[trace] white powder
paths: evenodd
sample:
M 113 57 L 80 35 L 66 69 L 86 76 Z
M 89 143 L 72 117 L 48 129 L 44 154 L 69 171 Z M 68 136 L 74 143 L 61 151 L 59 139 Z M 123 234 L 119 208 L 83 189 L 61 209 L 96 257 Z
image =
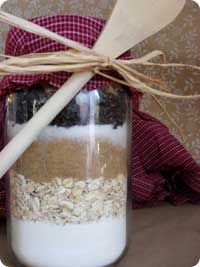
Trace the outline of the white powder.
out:
M 68 224 L 64 226 L 56 225 L 48 223 L 25 221 L 11 217 L 11 245 L 15 255 L 21 263 L 28 267 L 102 267 L 114 263 L 122 254 L 126 246 L 126 218 L 125 217 L 113 218 L 108 218 L 101 221 L 87 224 Z
M 74 126 L 69 128 L 53 126 L 49 126 L 44 129 L 39 136 L 37 140 L 45 140 L 60 139 L 65 138 L 74 140 L 83 141 L 84 142 L 88 140 L 92 140 L 94 142 L 96 138 L 100 138 L 109 141 L 115 145 L 119 145 L 123 147 L 127 147 L 127 125 L 125 124 L 121 127 L 116 128 L 118 129 L 113 129 L 113 125 L 96 125 L 78 126 Z M 13 138 L 20 130 L 22 130 L 25 125 L 26 124 L 15 124 L 14 126 L 10 125 L 8 127 L 8 135 L 9 139 Z

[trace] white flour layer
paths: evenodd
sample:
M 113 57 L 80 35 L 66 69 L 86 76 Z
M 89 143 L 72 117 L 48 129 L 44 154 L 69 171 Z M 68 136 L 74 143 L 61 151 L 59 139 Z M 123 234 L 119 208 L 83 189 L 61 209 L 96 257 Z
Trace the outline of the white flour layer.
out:
M 74 126 L 69 128 L 53 126 L 49 126 L 44 129 L 41 133 L 37 139 L 38 140 L 44 140 L 49 141 L 47 140 L 62 139 L 70 139 L 79 141 L 84 142 L 90 140 L 92 140 L 92 142 L 95 142 L 95 139 L 100 138 L 110 142 L 114 145 L 118 145 L 124 147 L 128 146 L 127 145 L 127 125 L 125 124 L 121 127 L 116 128 L 118 129 L 113 129 L 113 125 L 98 125 L 78 126 Z M 10 125 L 8 127 L 8 135 L 9 139 L 12 139 L 18 132 L 24 128 L 25 124 L 15 124 L 14 126 Z
M 108 218 L 98 222 L 83 224 L 68 224 L 64 226 L 51 224 L 52 223 L 35 222 L 19 220 L 13 217 L 11 219 L 11 245 L 15 255 L 21 263 L 28 267 L 102 267 L 114 263 L 122 254 L 126 246 L 126 218 L 125 217 L 112 218 Z

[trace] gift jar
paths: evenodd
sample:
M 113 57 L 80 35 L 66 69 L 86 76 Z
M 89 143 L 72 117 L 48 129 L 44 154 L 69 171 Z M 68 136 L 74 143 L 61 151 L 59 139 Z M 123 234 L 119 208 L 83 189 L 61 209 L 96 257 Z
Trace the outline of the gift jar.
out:
M 18 160 L 11 169 L 9 173 L 9 193 L 8 200 L 9 210 L 8 227 L 10 248 L 15 259 L 19 265 L 30 267 L 98 267 L 107 266 L 116 262 L 122 256 L 127 245 L 127 185 L 129 170 L 129 159 L 131 120 L 129 94 L 120 85 L 110 84 L 103 88 L 80 92 L 42 132 L 28 149 Z M 44 85 L 35 85 L 11 95 L 7 98 L 7 140 L 12 139 L 26 124 L 31 118 L 53 94 L 55 89 L 43 84 Z

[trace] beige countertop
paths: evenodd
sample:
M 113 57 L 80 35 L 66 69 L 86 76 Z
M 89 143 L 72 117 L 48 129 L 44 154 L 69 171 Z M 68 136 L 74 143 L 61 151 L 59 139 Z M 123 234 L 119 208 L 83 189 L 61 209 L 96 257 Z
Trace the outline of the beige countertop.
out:
M 133 211 L 130 217 L 130 233 L 129 235 L 130 239 L 129 250 L 125 257 L 117 264 L 113 267 L 191 267 L 196 265 L 198 260 L 200 257 L 200 206 L 194 206 L 188 205 L 176 208 L 167 204 L 155 208 Z M 0 257 L 5 265 L 11 267 L 16 267 L 16 266 L 9 257 L 8 253 L 5 230 L 5 223 L 0 223 Z

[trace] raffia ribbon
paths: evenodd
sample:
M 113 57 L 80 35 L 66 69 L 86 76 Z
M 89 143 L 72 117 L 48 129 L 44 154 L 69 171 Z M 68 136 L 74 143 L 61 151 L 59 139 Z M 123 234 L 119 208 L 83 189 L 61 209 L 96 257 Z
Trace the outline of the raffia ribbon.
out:
M 100 75 L 114 81 L 136 89 L 144 93 L 147 93 L 151 95 L 167 97 L 178 99 L 200 99 L 200 95 L 177 95 L 173 93 L 167 92 L 167 88 L 160 80 L 154 79 L 136 70 L 134 67 L 138 65 L 143 66 L 158 66 L 164 68 L 172 67 L 185 68 L 190 68 L 196 70 L 200 70 L 200 67 L 196 66 L 181 64 L 177 64 L 173 63 L 167 64 L 166 59 L 164 63 L 153 63 L 149 61 L 161 55 L 165 59 L 165 56 L 163 52 L 158 50 L 152 52 L 140 58 L 136 59 L 128 60 L 112 59 L 96 53 L 92 50 L 76 42 L 61 36 L 29 21 L 15 16 L 0 10 L 0 21 L 4 22 L 22 29 L 29 32 L 45 37 L 58 42 L 72 48 L 71 50 L 58 52 L 30 54 L 16 57 L 0 55 L 6 59 L 0 62 L 0 75 L 17 74 L 34 74 L 56 72 L 64 71 L 73 73 L 91 70 Z M 117 79 L 113 76 L 104 73 L 105 70 L 115 70 L 123 79 Z M 153 88 L 152 85 L 156 86 L 160 89 Z
M 61 71 L 73 73 L 86 71 L 90 70 L 104 77 L 116 82 L 132 88 L 136 88 L 140 92 L 149 94 L 160 104 L 157 96 L 167 97 L 175 99 L 200 99 L 200 95 L 178 95 L 170 92 L 166 85 L 161 80 L 155 79 L 144 74 L 136 69 L 136 66 L 158 66 L 162 68 L 176 67 L 177 68 L 188 68 L 199 71 L 200 67 L 191 65 L 172 63 L 167 64 L 166 58 L 163 52 L 158 50 L 152 52 L 140 58 L 129 60 L 114 59 L 97 54 L 94 50 L 88 48 L 76 42 L 61 36 L 42 27 L 24 19 L 15 16 L 0 10 L 0 21 L 4 22 L 40 36 L 48 38 L 71 48 L 70 50 L 50 53 L 41 53 L 31 54 L 15 57 L 12 56 L 0 55 L 5 59 L 0 62 L 0 75 L 17 74 L 35 74 L 55 72 L 59 72 Z M 107 74 L 106 70 L 114 70 L 123 78 L 119 79 L 111 75 Z M 166 110 L 164 110 L 166 114 L 170 119 L 172 123 L 176 126 L 183 136 L 182 132 L 180 128 Z M 156 58 L 160 56 L 164 59 L 164 63 L 153 63 L 150 61 Z
M 2 55 L 2 57 L 6 57 L 8 58 L 0 63 L 0 75 L 17 74 L 37 74 L 63 71 L 73 73 L 91 70 L 100 75 L 111 80 L 129 87 L 135 88 L 140 91 L 148 94 L 173 98 L 178 99 L 199 99 L 200 95 L 190 95 L 186 96 L 173 94 L 165 91 L 167 88 L 160 80 L 154 79 L 134 69 L 134 66 L 140 65 L 141 66 L 157 66 L 166 68 L 169 67 L 190 68 L 200 70 L 200 67 L 188 65 L 180 64 L 152 63 L 151 60 L 159 56 L 164 56 L 163 51 L 154 51 L 140 58 L 129 60 L 111 59 L 102 55 L 94 55 L 93 51 L 82 51 L 67 50 L 69 51 L 64 51 L 48 53 L 42 53 L 32 54 L 14 57 Z M 113 76 L 106 74 L 104 70 L 114 70 L 124 79 L 118 79 Z M 152 88 L 153 84 L 163 91 Z

